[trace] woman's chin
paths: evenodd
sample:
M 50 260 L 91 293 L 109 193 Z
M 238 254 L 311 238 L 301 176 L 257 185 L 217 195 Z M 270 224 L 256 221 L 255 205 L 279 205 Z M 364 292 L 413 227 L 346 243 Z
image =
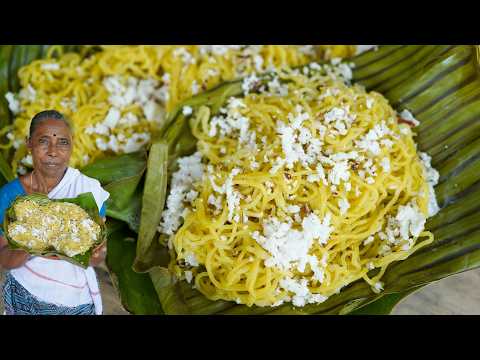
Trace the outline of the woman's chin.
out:
M 41 172 L 46 175 L 50 177 L 59 176 L 63 175 L 64 172 L 66 168 L 66 166 L 62 165 L 50 165 L 46 164 L 48 165 L 42 165 L 41 168 Z

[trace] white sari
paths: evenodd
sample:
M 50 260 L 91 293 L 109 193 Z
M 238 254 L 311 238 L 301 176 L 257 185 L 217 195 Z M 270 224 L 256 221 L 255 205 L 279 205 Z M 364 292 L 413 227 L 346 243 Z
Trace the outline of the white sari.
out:
M 94 303 L 96 315 L 102 314 L 103 307 L 96 274 L 92 266 L 85 269 L 63 260 L 55 260 L 42 257 L 33 257 L 21 267 L 9 271 L 11 275 L 30 293 L 42 301 L 61 306 L 75 307 L 79 305 Z M 61 181 L 47 196 L 52 199 L 72 198 L 86 192 L 92 192 L 99 210 L 110 194 L 102 188 L 98 180 L 82 175 L 79 170 L 69 167 Z

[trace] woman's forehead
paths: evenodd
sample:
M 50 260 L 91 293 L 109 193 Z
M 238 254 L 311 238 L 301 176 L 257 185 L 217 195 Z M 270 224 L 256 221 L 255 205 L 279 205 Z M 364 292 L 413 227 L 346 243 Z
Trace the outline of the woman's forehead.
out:
M 53 119 L 48 119 L 39 123 L 35 131 L 34 136 L 42 136 L 47 135 L 56 137 L 60 137 L 71 136 L 71 132 L 68 126 L 62 121 L 57 120 Z

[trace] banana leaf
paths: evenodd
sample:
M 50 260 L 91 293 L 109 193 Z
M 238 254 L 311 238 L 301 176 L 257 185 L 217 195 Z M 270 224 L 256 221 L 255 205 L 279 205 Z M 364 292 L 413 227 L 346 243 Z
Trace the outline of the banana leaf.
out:
M 0 155 L 0 181 L 4 180 L 3 181 L 3 183 L 11 181 L 15 178 L 10 166 L 5 159 L 1 153 Z
M 149 270 L 154 266 L 164 264 L 164 259 L 168 262 L 168 253 L 164 247 L 160 246 L 158 240 L 158 233 L 155 226 L 160 222 L 162 211 L 164 206 L 167 183 L 168 149 L 168 144 L 164 141 L 160 141 L 153 144 L 150 149 L 148 160 L 148 170 L 146 176 L 143 194 L 141 213 L 141 217 L 136 250 L 136 255 L 133 269 L 138 272 L 145 272 Z
M 12 47 L 12 51 L 10 57 L 9 73 L 10 75 L 8 79 L 9 87 L 10 91 L 14 92 L 18 92 L 20 88 L 20 84 L 18 76 L 13 76 L 18 73 L 18 71 L 21 67 L 30 63 L 34 60 L 42 57 L 42 53 L 43 45 L 16 45 Z
M 148 157 L 147 174 L 144 188 L 140 227 L 137 245 L 136 258 L 134 266 L 134 270 L 138 272 L 147 272 L 157 266 L 165 266 L 168 262 L 169 256 L 166 248 L 160 245 L 159 236 L 157 231 L 157 227 L 160 221 L 164 206 L 168 181 L 168 174 L 174 172 L 176 164 L 175 159 L 193 152 L 196 146 L 196 140 L 191 133 L 190 129 L 186 120 L 182 115 L 181 120 L 176 122 L 170 126 L 161 139 L 152 144 Z
M 106 185 L 117 180 L 129 177 L 133 177 L 146 170 L 147 155 L 145 151 L 139 151 L 132 153 L 106 157 L 95 160 L 94 162 L 82 168 L 81 173 L 99 180 L 102 185 Z
M 6 101 L 5 95 L 9 90 L 9 63 L 13 47 L 12 45 L 4 45 L 0 47 L 0 130 L 11 123 L 10 113 L 7 100 Z
M 313 314 L 389 313 L 398 302 L 410 293 L 429 283 L 451 275 L 480 267 L 480 127 L 480 82 L 477 49 L 473 46 L 450 46 L 446 45 L 426 46 L 411 45 L 399 46 L 379 46 L 378 51 L 370 51 L 348 60 L 354 63 L 353 80 L 363 85 L 368 89 L 381 92 L 397 110 L 409 109 L 421 123 L 416 129 L 418 148 L 432 155 L 432 164 L 440 172 L 440 182 L 436 188 L 437 198 L 442 211 L 427 221 L 426 228 L 434 233 L 435 241 L 403 261 L 391 264 L 383 277 L 384 291 L 376 295 L 364 281 L 358 281 L 347 286 L 339 294 L 330 297 L 325 303 L 296 308 L 288 304 L 275 308 L 248 307 L 223 301 L 210 301 L 184 281 L 175 281 L 166 268 L 152 267 L 150 274 L 165 312 L 169 314 Z M 180 110 L 185 104 L 194 107 L 205 104 L 212 107 L 213 112 L 229 96 L 241 94 L 240 81 L 223 84 L 208 92 L 199 95 L 178 106 L 167 118 L 164 136 L 168 134 L 170 128 L 184 121 Z
M 347 314 L 351 315 L 387 315 L 391 314 L 395 307 L 403 300 L 408 296 L 414 292 L 419 290 L 424 286 L 420 286 L 420 287 L 410 290 L 399 293 L 394 293 L 382 296 L 378 299 Z
M 62 259 L 84 268 L 88 267 L 92 253 L 94 248 L 103 243 L 106 239 L 106 227 L 103 221 L 100 217 L 98 208 L 92 193 L 88 192 L 89 193 L 84 193 L 74 198 L 56 199 L 49 199 L 46 195 L 37 193 L 17 197 L 10 207 L 6 211 L 4 219 L 3 228 L 4 235 L 9 244 L 9 247 L 13 249 L 22 249 L 33 255 L 50 256 L 55 255 Z M 27 247 L 14 241 L 9 235 L 7 230 L 10 223 L 16 221 L 16 216 L 14 208 L 16 204 L 26 200 L 30 200 L 36 202 L 41 205 L 45 205 L 51 202 L 66 202 L 76 204 L 86 211 L 90 218 L 100 225 L 101 231 L 100 235 L 89 250 L 87 252 L 70 257 L 63 253 L 55 250 L 53 247 L 45 250 L 46 251 L 33 251 Z
M 146 151 L 140 151 L 138 152 L 103 158 L 97 160 L 93 163 L 83 168 L 81 172 L 100 181 L 106 191 L 110 192 L 110 197 L 107 201 L 107 216 L 126 222 L 133 231 L 138 232 L 140 224 L 140 216 L 142 196 L 142 187 L 141 181 L 146 169 L 147 161 Z
M 142 201 L 142 196 L 143 190 L 141 186 L 137 186 L 137 187 L 126 205 L 122 207 L 118 207 L 115 202 L 107 200 L 107 206 L 106 215 L 111 218 L 123 221 L 123 222 L 127 223 L 130 229 L 135 232 L 138 233 L 140 225 L 140 216 Z M 113 190 L 107 186 L 104 188 L 112 194 L 115 194 L 114 190 Z
M 163 314 L 162 308 L 148 274 L 139 274 L 131 270 L 135 255 L 135 234 L 130 231 L 123 223 L 119 222 L 111 221 L 108 226 L 110 230 L 108 236 L 106 264 L 113 284 L 121 300 L 123 307 L 129 312 L 133 314 Z

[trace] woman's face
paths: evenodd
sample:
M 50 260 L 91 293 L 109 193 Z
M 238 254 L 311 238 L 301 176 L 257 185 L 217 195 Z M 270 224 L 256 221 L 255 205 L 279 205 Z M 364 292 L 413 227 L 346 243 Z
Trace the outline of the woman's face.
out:
M 61 177 L 68 166 L 72 150 L 72 135 L 67 125 L 61 121 L 53 119 L 48 119 L 40 122 L 28 142 L 28 147 L 31 151 L 32 155 L 34 169 L 46 176 L 51 177 Z

